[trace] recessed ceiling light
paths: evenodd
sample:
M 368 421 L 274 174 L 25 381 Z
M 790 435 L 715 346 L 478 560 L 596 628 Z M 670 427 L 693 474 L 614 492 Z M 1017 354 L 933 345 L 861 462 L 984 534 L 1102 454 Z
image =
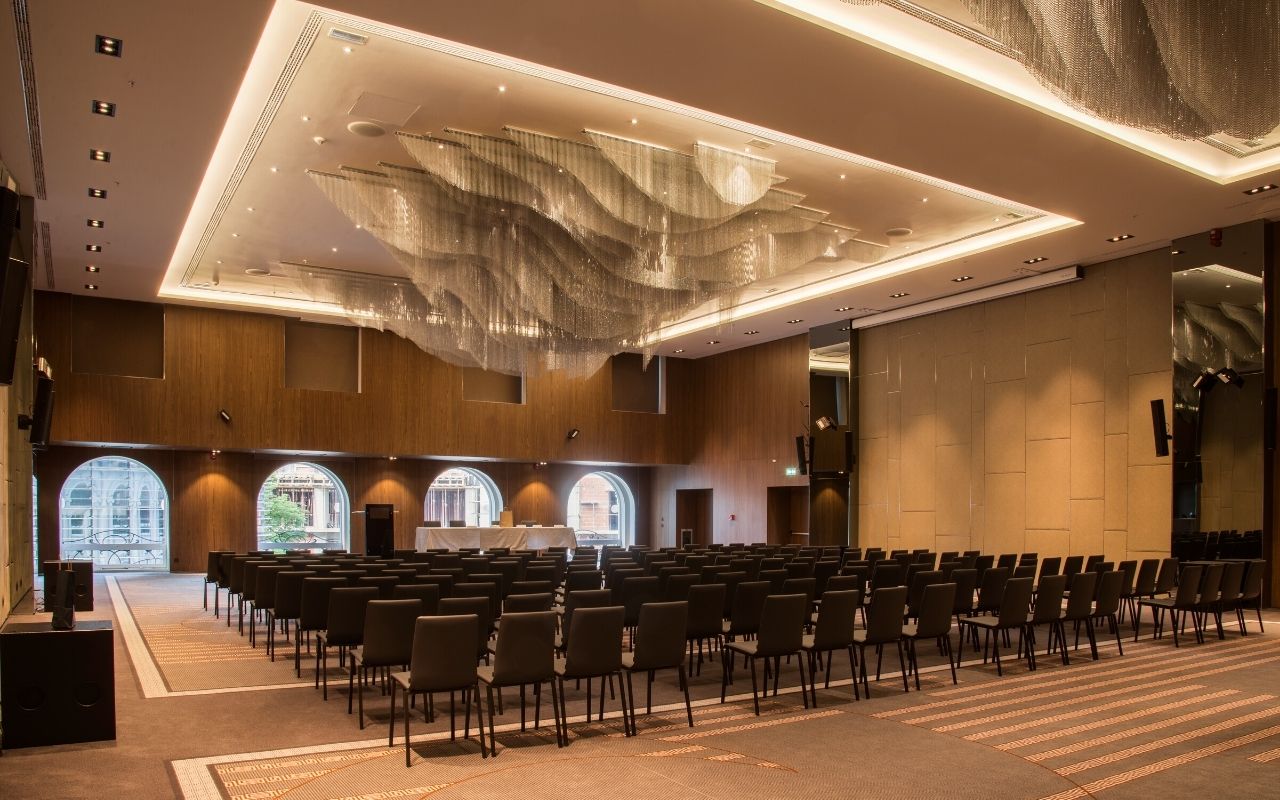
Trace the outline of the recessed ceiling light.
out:
M 847 177 L 847 175 L 845 174 L 840 174 L 839 177 L 841 180 L 845 180 Z
M 359 230 L 363 228 L 362 224 L 356 224 L 355 227 L 358 231 Z
M 100 267 L 93 265 L 86 265 L 85 271 L 91 273 L 96 273 L 100 272 Z
M 845 332 L 851 330 L 850 326 L 844 326 L 839 329 L 840 331 Z
M 1034 264 L 1042 262 L 1048 260 L 1047 257 L 1039 256 L 1022 261 L 1025 264 Z
M 216 260 L 216 262 L 215 263 L 219 265 L 223 264 L 223 261 L 221 260 Z
M 678 348 L 673 351 L 674 354 L 679 354 L 684 352 L 684 348 Z
M 759 334 L 759 330 L 749 330 L 744 332 L 744 335 L 755 335 Z
M 101 252 L 102 250 L 101 245 L 94 244 L 85 245 L 88 252 Z
M 1231 288 L 1231 285 L 1227 284 L 1228 285 L 1224 285 L 1224 288 L 1229 289 Z
M 95 53 L 117 57 L 122 56 L 122 40 L 112 37 L 97 35 L 95 38 Z
M 507 89 L 508 88 L 504 85 L 498 85 L 497 89 L 499 93 L 505 93 Z
M 927 203 L 929 200 L 928 196 L 921 199 L 922 204 L 923 203 Z
M 804 320 L 796 318 L 798 319 L 793 319 L 787 320 L 787 324 L 796 324 L 801 322 Z
M 103 220 L 90 218 L 86 220 L 87 226 L 93 228 L 103 228 L 105 224 Z
M 103 199 L 107 198 L 107 190 L 92 187 L 88 189 L 88 196 L 92 198 Z
M 638 118 L 633 117 L 632 119 L 631 117 L 630 123 L 633 125 L 638 125 L 638 121 L 639 122 Z
M 116 104 L 111 102 L 100 100 L 94 100 L 91 107 L 92 113 L 102 115 L 114 117 L 116 113 Z
M 903 292 L 895 293 L 888 296 L 893 299 L 896 299 L 904 297 L 909 296 L 909 293 Z
M 278 173 L 278 167 L 276 166 L 272 166 L 269 168 L 271 173 Z
M 353 49 L 349 46 L 344 46 L 342 49 L 343 53 L 347 54 L 351 54 Z
M 239 238 L 239 233 L 235 232 L 234 232 L 230 234 L 232 238 Z
M 98 290 L 98 285 L 90 283 L 83 286 L 87 290 Z
M 952 279 L 952 282 L 964 282 L 972 279 L 973 276 L 963 275 Z
M 778 288 L 769 288 L 765 289 L 765 294 L 770 294 L 774 293 L 779 290 L 776 289 Z
M 1134 238 L 1134 234 L 1123 234 L 1107 238 L 1106 241 L 1110 243 L 1114 243 L 1125 240 L 1129 239 Z
M 1255 195 L 1264 192 L 1273 190 L 1277 188 L 1277 184 L 1269 183 L 1243 191 L 1243 193 L 1247 195 Z
M 111 158 L 110 152 L 108 151 L 97 149 L 91 149 L 89 150 L 91 160 L 101 162 L 109 162 Z
M 1171 251 L 1172 256 L 1173 255 L 1179 255 L 1184 253 L 1186 251 L 1184 251 L 1180 249 L 1175 249 Z
M 851 307 L 846 306 L 844 307 L 840 307 L 835 309 L 836 312 L 845 312 L 849 311 L 853 308 Z
M 304 122 L 309 122 L 312 118 L 308 115 L 302 115 L 300 119 Z
M 709 345 L 716 345 L 720 343 L 720 340 L 716 340 L 712 339 L 714 340 L 710 340 L 706 343 Z
M 247 211 L 250 213 L 254 212 L 256 208 L 252 207 L 247 207 Z
M 337 247 L 333 247 L 332 246 L 331 251 L 335 253 L 338 252 L 338 248 Z

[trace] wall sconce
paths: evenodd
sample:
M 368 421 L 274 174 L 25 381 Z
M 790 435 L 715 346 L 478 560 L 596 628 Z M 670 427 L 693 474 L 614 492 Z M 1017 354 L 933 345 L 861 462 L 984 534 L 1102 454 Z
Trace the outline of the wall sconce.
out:
M 566 435 L 566 439 L 571 440 L 576 439 L 579 435 L 580 431 L 576 428 L 573 428 L 568 431 Z
M 224 424 L 230 425 L 232 422 L 232 418 L 228 411 L 224 409 L 219 409 L 218 415 L 221 420 Z
M 819 431 L 824 431 L 837 426 L 836 423 L 830 416 L 824 416 L 819 418 L 814 422 Z

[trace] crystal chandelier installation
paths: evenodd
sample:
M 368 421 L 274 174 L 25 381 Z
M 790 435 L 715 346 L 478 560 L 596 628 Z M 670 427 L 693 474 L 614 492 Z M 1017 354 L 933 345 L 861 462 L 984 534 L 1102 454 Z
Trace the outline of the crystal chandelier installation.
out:
M 1280 0 L 959 0 L 983 32 L 1007 48 L 1006 53 L 1024 66 L 1039 82 L 1068 104 L 1105 120 L 1182 139 L 1197 139 L 1222 134 L 1252 140 L 1274 132 L 1280 121 Z M 850 4 L 867 5 L 878 0 L 843 0 Z
M 405 269 L 408 280 L 306 268 L 297 271 L 297 287 L 315 300 L 338 304 L 355 323 L 393 331 L 449 363 L 511 373 L 555 369 L 588 375 L 619 351 L 643 350 L 642 337 L 711 300 L 725 308 L 741 288 L 821 259 L 853 266 L 875 262 L 884 248 L 854 239 L 858 231 L 826 222 L 827 213 L 800 206 L 803 196 L 780 188 L 774 161 L 701 143 L 689 154 L 593 131 L 584 131 L 582 142 L 508 127 L 501 138 L 447 130 L 440 135 L 396 134 L 417 167 L 380 163 L 376 171 L 351 168 L 309 173 L 337 208 L 380 241 Z

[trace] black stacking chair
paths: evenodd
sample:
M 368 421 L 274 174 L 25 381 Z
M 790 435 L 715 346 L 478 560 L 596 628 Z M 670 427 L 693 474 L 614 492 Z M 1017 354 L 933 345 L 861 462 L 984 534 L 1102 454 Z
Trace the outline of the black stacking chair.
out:
M 415 598 L 398 600 L 372 600 L 365 605 L 363 644 L 348 649 L 349 682 L 348 689 L 348 714 L 352 714 L 352 697 L 359 683 L 359 728 L 364 729 L 363 696 L 369 668 L 407 667 L 412 660 L 412 646 L 416 620 L 424 615 L 421 601 Z
M 605 700 L 604 681 L 617 676 L 621 687 L 622 652 L 624 608 L 620 606 L 580 607 L 575 614 L 575 635 L 565 650 L 565 657 L 554 662 L 561 719 L 567 721 L 565 706 L 565 679 L 586 680 L 587 721 L 592 718 L 591 687 L 593 678 L 600 678 L 600 693 L 599 716 L 603 719 Z M 624 729 L 626 725 L 627 694 L 623 691 L 620 697 L 624 719 Z M 567 735 L 561 735 L 561 741 L 567 745 Z
M 441 599 L 438 605 L 438 614 L 443 616 L 475 614 L 480 623 L 481 627 L 477 637 L 474 656 L 477 662 L 481 660 L 489 661 L 489 640 L 493 631 L 495 617 L 491 602 L 487 597 L 473 596 L 475 597 L 451 597 Z
M 801 594 L 767 596 L 761 610 L 759 632 L 753 641 L 739 640 L 725 643 L 725 650 L 743 655 L 751 671 L 755 714 L 759 715 L 759 688 L 755 661 L 760 658 L 773 660 L 774 691 L 776 695 L 782 656 L 798 655 L 802 653 L 803 627 L 807 614 L 806 597 Z M 723 671 L 721 701 L 724 702 L 731 675 L 732 662 L 722 658 Z M 808 708 L 808 696 L 805 673 L 805 658 L 798 658 L 804 707 Z M 766 685 L 768 677 L 768 669 L 766 665 Z
M 425 616 L 416 619 L 413 637 L 409 672 L 393 673 L 391 684 L 391 709 L 388 746 L 393 746 L 395 722 L 395 692 L 398 685 L 403 691 L 403 705 L 406 767 L 410 765 L 409 707 L 412 695 L 450 692 L 450 739 L 455 741 L 454 704 L 455 692 L 461 691 L 466 714 L 464 724 L 464 739 L 469 737 L 471 701 L 474 697 L 478 729 L 482 726 L 476 661 L 469 644 L 475 640 L 482 623 L 475 615 Z M 482 757 L 488 757 L 480 729 Z
M 554 658 L 556 616 L 553 611 L 514 613 L 505 616 L 497 639 L 492 666 L 485 665 L 477 668 L 479 680 L 486 688 L 490 755 L 497 756 L 494 718 L 495 704 L 494 689 L 516 686 L 521 687 L 521 730 L 525 729 L 524 685 L 534 686 L 535 706 L 535 729 L 540 726 L 541 684 L 546 682 L 551 684 L 553 713 L 558 736 L 558 746 L 564 746 L 566 740 L 560 713 Z
M 950 639 L 952 611 L 955 601 L 956 583 L 929 582 L 922 585 L 920 597 L 917 601 L 915 617 L 918 622 L 904 624 L 902 631 L 902 638 L 908 648 L 908 667 L 914 675 L 916 689 L 920 690 L 919 669 L 916 648 L 917 640 L 937 640 L 948 660 L 954 684 L 957 683 L 955 661 L 952 656 Z
M 323 689 L 323 699 L 327 700 L 327 651 L 329 647 L 339 647 L 339 662 L 343 662 L 346 649 L 363 643 L 365 608 L 368 602 L 378 599 L 378 588 L 370 587 L 340 587 L 332 589 L 329 594 L 329 608 L 326 629 L 317 635 L 318 659 L 321 665 L 321 681 Z
M 1145 597 L 1154 597 L 1157 574 L 1160 564 L 1159 559 L 1144 559 L 1139 566 L 1132 589 L 1127 597 L 1122 595 L 1122 604 L 1127 607 L 1131 623 L 1137 628 L 1138 599 Z
M 893 643 L 897 646 L 904 687 L 904 691 L 909 691 L 907 672 L 902 643 L 903 628 L 902 619 L 905 612 L 908 591 L 906 586 L 893 586 L 874 590 L 867 612 L 865 631 L 854 631 L 853 644 L 858 654 L 857 662 L 860 669 L 860 676 L 854 675 L 854 681 L 861 680 L 866 697 L 870 699 L 866 648 L 873 645 L 880 654 L 885 644 Z M 877 663 L 877 681 L 880 676 L 880 659 Z
M 312 632 L 321 631 L 327 628 L 329 601 L 329 593 L 332 589 L 345 586 L 345 580 L 340 578 L 324 577 L 304 578 L 300 603 L 300 615 L 294 633 L 295 655 L 295 674 L 300 677 L 301 644 L 304 633 L 308 635 Z M 319 686 L 319 659 L 317 655 L 316 685 Z
M 1028 610 L 1033 591 L 1033 578 L 1014 578 L 1008 580 L 1004 585 L 996 615 L 985 614 L 960 620 L 962 634 L 957 659 L 961 657 L 963 649 L 963 634 L 965 626 L 971 627 L 976 635 L 978 629 L 984 630 L 984 664 L 987 659 L 988 647 L 997 667 L 997 674 L 1002 676 L 1002 666 L 1000 658 L 1000 638 L 1006 632 L 1018 630 L 1020 638 L 1020 649 L 1025 643 L 1021 639 L 1028 617 Z M 989 569 L 988 574 L 1001 568 Z
M 1071 622 L 1075 629 L 1075 645 L 1078 649 L 1080 626 L 1084 625 L 1090 628 L 1089 639 L 1096 652 L 1096 643 L 1093 637 L 1090 624 L 1093 611 L 1093 600 L 1096 595 L 1099 578 L 1099 573 L 1092 571 L 1083 571 L 1070 576 L 1067 603 L 1061 618 L 1061 630 L 1065 632 L 1065 623 Z M 1069 659 L 1064 659 L 1064 664 L 1069 663 Z
M 816 684 L 816 668 L 825 661 L 825 679 L 824 688 L 829 688 L 835 650 L 845 650 L 848 654 L 851 674 L 854 678 L 855 699 L 861 699 L 856 677 L 853 635 L 856 614 L 860 606 L 860 592 L 857 588 L 841 591 L 828 591 L 824 593 L 813 634 L 802 637 L 802 648 L 808 660 L 812 703 L 817 707 Z
M 635 672 L 647 673 L 646 688 L 646 715 L 652 712 L 652 685 L 656 671 L 676 669 L 684 696 L 689 727 L 693 727 L 693 722 L 687 674 L 684 663 L 685 632 L 688 624 L 688 602 L 680 601 L 645 604 L 641 609 L 640 618 L 633 641 L 633 651 L 622 654 L 622 669 L 626 677 L 626 695 L 631 698 L 630 709 L 629 735 L 636 736 L 636 698 L 633 687 L 632 676 Z M 624 702 L 624 718 L 627 706 Z
M 268 636 L 267 649 L 270 660 L 275 661 L 275 647 L 274 634 L 277 623 L 283 622 L 286 639 L 288 636 L 289 622 L 300 620 L 303 588 L 303 581 L 307 578 L 318 576 L 314 571 L 288 570 L 276 576 L 275 600 L 267 615 Z M 296 636 L 301 631 L 295 631 Z
M 440 597 L 439 587 L 432 584 L 401 584 L 394 587 L 392 591 L 392 599 L 396 600 L 407 599 L 415 599 L 419 601 L 422 609 L 420 616 L 431 616 L 437 614 Z
M 1123 649 L 1119 630 L 1118 611 L 1125 578 L 1124 573 L 1118 570 L 1104 572 L 1100 575 L 1095 606 L 1090 617 L 1090 622 L 1107 621 L 1116 638 L 1119 654 L 1123 656 Z M 1093 624 L 1088 625 L 1094 660 L 1097 660 L 1096 642 L 1093 633 Z
M 1261 610 L 1262 605 L 1261 594 L 1266 562 L 1261 560 L 1252 560 L 1248 564 L 1242 583 L 1241 592 L 1235 604 L 1241 635 L 1247 635 L 1247 626 L 1245 622 L 1244 610 L 1249 607 L 1256 609 L 1260 632 L 1264 632 Z
M 1047 656 L 1056 644 L 1061 648 L 1063 664 L 1067 663 L 1067 651 L 1062 621 L 1063 614 L 1062 603 L 1068 580 L 1066 575 L 1049 575 L 1041 578 L 1037 588 L 1033 610 L 1027 621 L 1023 634 L 1030 670 L 1038 669 L 1035 655 L 1036 631 L 1040 625 L 1047 625 L 1050 629 L 1045 651 Z

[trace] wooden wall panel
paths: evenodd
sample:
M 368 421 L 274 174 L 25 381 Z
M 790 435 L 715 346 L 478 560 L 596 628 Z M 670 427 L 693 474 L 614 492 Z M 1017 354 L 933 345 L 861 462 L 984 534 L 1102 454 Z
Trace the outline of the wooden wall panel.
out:
M 423 352 L 408 341 L 387 333 L 364 331 L 361 337 L 362 391 L 358 394 L 284 388 L 284 317 L 180 306 L 165 306 L 165 378 L 161 380 L 80 374 L 70 370 L 71 295 L 38 292 L 36 323 L 41 352 L 58 370 L 59 403 L 51 438 L 58 443 L 134 443 L 186 449 L 310 451 L 375 455 L 480 457 L 522 461 L 584 461 L 638 464 L 686 463 L 688 456 L 687 438 L 672 432 L 684 429 L 681 403 L 668 414 L 636 414 L 611 410 L 611 372 L 606 368 L 584 378 L 552 373 L 527 376 L 524 405 L 462 401 L 462 371 Z M 677 368 L 670 388 L 680 391 L 682 374 Z M 225 408 L 234 420 L 227 426 L 217 416 Z M 582 433 L 570 442 L 564 433 L 577 427 Z

